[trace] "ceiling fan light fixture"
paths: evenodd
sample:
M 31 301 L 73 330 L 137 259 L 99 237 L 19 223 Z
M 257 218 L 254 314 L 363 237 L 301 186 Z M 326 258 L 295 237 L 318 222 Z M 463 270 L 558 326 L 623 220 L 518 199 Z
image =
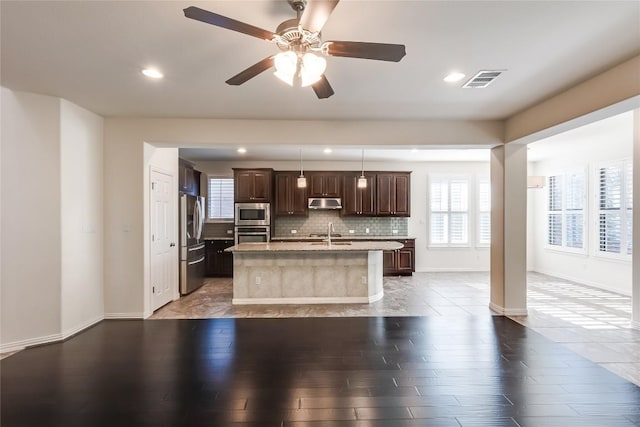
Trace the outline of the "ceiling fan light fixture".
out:
M 326 60 L 310 52 L 306 52 L 302 57 L 302 63 L 300 68 L 301 78 L 301 86 L 304 87 L 314 84 L 319 80 L 326 69 Z
M 291 51 L 285 51 L 277 54 L 274 59 L 274 65 L 276 70 L 274 73 L 275 76 L 284 82 L 293 87 L 294 77 L 298 67 L 298 58 L 295 52 Z
M 281 80 L 291 86 L 297 85 L 295 77 L 299 76 L 299 83 L 301 87 L 309 86 L 320 80 L 326 68 L 326 60 L 310 52 L 305 53 L 301 55 L 289 50 L 290 51 L 281 52 L 276 55 L 274 59 L 274 65 L 276 69 L 274 75 Z

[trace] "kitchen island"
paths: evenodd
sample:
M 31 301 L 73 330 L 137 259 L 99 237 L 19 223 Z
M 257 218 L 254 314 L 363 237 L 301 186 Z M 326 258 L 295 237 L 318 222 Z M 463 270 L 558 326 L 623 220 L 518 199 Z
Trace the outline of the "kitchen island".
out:
M 336 242 L 294 242 L 242 243 L 225 250 L 233 253 L 234 261 L 233 288 L 233 304 L 315 304 L 338 303 L 369 303 L 381 299 L 383 295 L 382 279 L 383 275 L 383 251 L 399 249 L 403 246 L 397 242 L 379 241 L 340 241 Z

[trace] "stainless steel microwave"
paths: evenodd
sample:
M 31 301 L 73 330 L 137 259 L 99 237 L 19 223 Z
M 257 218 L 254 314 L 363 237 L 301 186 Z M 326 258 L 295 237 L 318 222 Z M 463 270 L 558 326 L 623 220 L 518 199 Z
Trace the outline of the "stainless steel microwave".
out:
M 270 203 L 235 203 L 235 226 L 270 226 Z

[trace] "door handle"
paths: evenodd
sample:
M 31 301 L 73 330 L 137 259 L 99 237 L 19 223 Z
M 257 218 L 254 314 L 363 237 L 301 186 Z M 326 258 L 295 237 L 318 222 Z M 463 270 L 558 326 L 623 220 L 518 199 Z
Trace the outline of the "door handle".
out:
M 172 244 L 171 242 L 169 246 L 171 247 L 175 247 L 176 245 L 176 244 L 172 242 Z

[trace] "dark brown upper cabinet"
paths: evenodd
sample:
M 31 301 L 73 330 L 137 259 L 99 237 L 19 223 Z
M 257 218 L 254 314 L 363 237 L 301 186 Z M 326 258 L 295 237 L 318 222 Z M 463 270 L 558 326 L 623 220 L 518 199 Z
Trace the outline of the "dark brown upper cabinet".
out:
M 308 172 L 307 175 L 308 197 L 341 197 L 342 183 L 342 173 L 338 172 Z
M 274 172 L 275 188 L 275 203 L 274 214 L 277 216 L 308 216 L 307 199 L 307 188 L 298 188 L 297 185 L 298 172 Z
M 200 182 L 201 172 L 194 169 L 194 165 L 191 163 L 183 159 L 179 159 L 179 191 L 184 194 L 188 194 L 196 196 L 200 196 Z
M 358 188 L 357 184 L 360 173 L 354 172 L 345 172 L 343 179 L 343 189 L 342 198 L 343 208 L 341 212 L 342 216 L 376 216 L 375 196 L 376 178 L 376 174 L 364 174 L 368 184 L 366 188 Z
M 254 202 L 267 203 L 271 201 L 272 173 L 273 169 L 240 169 L 234 168 L 234 198 L 236 203 L 241 203 Z
M 406 217 L 410 217 L 410 172 L 378 172 L 376 182 L 376 212 L 377 216 L 385 216 Z

